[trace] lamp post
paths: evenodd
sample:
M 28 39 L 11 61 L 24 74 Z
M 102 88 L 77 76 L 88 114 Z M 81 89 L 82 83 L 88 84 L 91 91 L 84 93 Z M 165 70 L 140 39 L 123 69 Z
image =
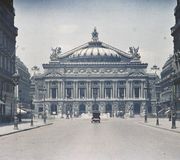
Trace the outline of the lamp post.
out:
M 157 100 L 156 107 L 156 125 L 159 126 L 159 102 Z
M 148 93 L 148 86 L 144 88 L 145 94 L 145 99 L 146 101 L 145 106 L 144 110 L 145 108 L 144 113 L 144 123 L 147 123 L 147 105 L 148 105 L 147 101 L 148 95 L 147 97 Z
M 15 94 L 15 99 L 16 97 L 15 101 L 14 114 L 14 129 L 17 130 L 18 130 L 18 122 L 17 113 L 17 109 L 18 95 L 18 84 L 20 76 L 19 75 L 16 71 L 12 76 L 12 80 L 14 84 L 14 86 L 17 88 L 15 90 L 17 94 Z
M 177 94 L 175 87 L 175 82 L 174 81 L 176 77 L 174 76 L 176 76 L 174 70 L 172 73 L 173 80 L 172 83 L 172 93 L 173 97 L 171 98 L 173 98 L 172 102 L 171 111 L 172 124 L 171 129 L 176 129 L 176 92 Z
M 47 91 L 45 87 L 43 87 L 43 103 L 44 101 L 43 106 L 43 110 L 44 114 L 43 115 L 44 124 L 46 124 L 47 116 L 45 104 L 45 99 L 46 91 Z
M 31 121 L 30 126 L 33 126 L 33 98 L 31 101 Z

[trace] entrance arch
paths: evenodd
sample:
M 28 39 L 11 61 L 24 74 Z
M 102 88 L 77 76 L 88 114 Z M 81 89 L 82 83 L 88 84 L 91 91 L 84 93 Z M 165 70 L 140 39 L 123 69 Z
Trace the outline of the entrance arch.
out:
M 81 113 L 86 113 L 86 106 L 84 104 L 80 104 L 79 109 L 79 115 L 83 114 Z
M 52 104 L 51 107 L 51 114 L 53 115 L 57 115 L 57 105 L 56 104 Z
M 138 103 L 134 103 L 134 114 L 140 114 L 140 104 Z
M 111 118 L 112 116 L 112 105 L 111 104 L 107 104 L 105 107 L 105 113 L 109 113 Z
M 93 104 L 92 108 L 92 112 L 99 112 L 99 105 L 97 104 Z

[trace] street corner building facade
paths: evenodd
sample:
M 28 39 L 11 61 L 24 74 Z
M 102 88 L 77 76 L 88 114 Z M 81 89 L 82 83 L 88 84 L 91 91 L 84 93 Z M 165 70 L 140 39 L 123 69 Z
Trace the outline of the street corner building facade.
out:
M 15 70 L 15 47 L 16 43 L 17 29 L 14 25 L 14 17 L 15 15 L 13 5 L 13 0 L 0 0 L 0 121 L 8 121 L 12 120 L 13 115 L 14 111 L 14 85 L 12 79 L 12 75 L 14 74 Z
M 130 47 L 128 53 L 124 52 L 101 41 L 99 41 L 98 34 L 95 28 L 92 34 L 92 39 L 91 41 L 64 53 L 61 52 L 61 48 L 59 47 L 52 49 L 52 53 L 50 56 L 50 62 L 47 64 L 43 64 L 44 72 L 45 73 L 34 76 L 35 83 L 35 93 L 34 100 L 36 113 L 40 113 L 46 110 L 48 111 L 49 115 L 56 114 L 54 115 L 69 114 L 73 116 L 78 116 L 82 114 L 90 114 L 94 111 L 98 111 L 102 114 L 108 114 L 110 116 L 117 116 L 119 112 L 123 112 L 127 115 L 132 116 L 136 114 L 142 115 L 146 112 L 152 113 L 155 110 L 156 104 L 155 82 L 158 78 L 156 74 L 150 74 L 146 73 L 148 63 L 141 63 L 140 56 L 138 52 L 139 48 Z
M 18 97 L 18 104 L 20 108 L 26 109 L 30 109 L 31 100 L 30 93 L 30 85 L 31 87 L 30 77 L 31 77 L 27 67 L 20 59 L 20 58 L 16 56 L 16 69 L 19 75 L 19 82 L 17 87 L 16 88 L 15 96 Z
M 180 0 L 177 0 L 177 5 L 174 10 L 175 21 L 175 25 L 171 28 L 171 35 L 172 35 L 174 39 L 173 43 L 174 41 L 174 65 L 173 65 L 175 72 L 173 74 L 173 100 L 174 104 L 172 104 L 172 111 L 176 113 L 178 119 L 180 119 Z

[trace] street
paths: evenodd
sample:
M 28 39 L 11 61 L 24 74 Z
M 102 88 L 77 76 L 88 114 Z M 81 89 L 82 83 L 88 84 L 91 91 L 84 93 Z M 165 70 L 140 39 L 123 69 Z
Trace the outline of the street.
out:
M 41 128 L 23 132 L 3 137 L 0 138 L 0 148 L 1 152 L 0 156 L 0 160 L 180 160 L 180 134 L 147 126 L 137 123 L 135 119 L 119 119 L 115 118 L 113 119 L 103 119 L 100 124 L 92 124 L 89 119 L 59 119 L 55 121 L 53 125 Z

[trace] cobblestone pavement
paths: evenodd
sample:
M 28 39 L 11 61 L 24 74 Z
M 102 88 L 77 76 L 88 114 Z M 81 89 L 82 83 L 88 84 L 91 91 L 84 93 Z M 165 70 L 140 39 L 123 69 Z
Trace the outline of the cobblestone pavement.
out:
M 119 119 L 115 118 L 113 119 L 102 119 L 101 123 L 99 124 L 90 123 L 90 119 L 60 119 L 55 121 L 53 125 L 20 133 L 2 137 L 0 139 L 0 151 L 1 149 L 0 159 L 5 160 L 180 160 L 180 134 L 173 132 L 148 126 L 140 123 L 139 119 Z

